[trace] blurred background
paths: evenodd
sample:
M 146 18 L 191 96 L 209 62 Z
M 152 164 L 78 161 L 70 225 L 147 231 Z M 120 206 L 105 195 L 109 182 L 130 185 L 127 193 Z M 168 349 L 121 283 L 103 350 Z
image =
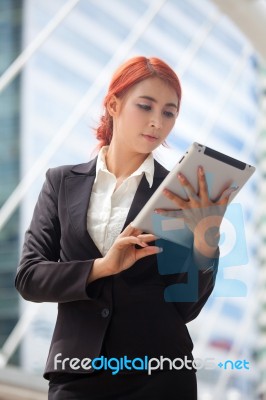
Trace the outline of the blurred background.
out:
M 238 226 L 244 226 L 243 234 L 230 238 L 234 262 L 229 265 L 222 264 L 215 291 L 197 320 L 188 325 L 195 344 L 194 357 L 204 359 L 214 359 L 215 368 L 198 370 L 199 400 L 266 400 L 266 209 L 264 205 L 266 190 L 264 179 L 266 175 L 266 0 L 0 0 L 0 260 L 0 400 L 41 400 L 47 398 L 47 383 L 42 377 L 57 310 L 56 304 L 35 304 L 22 301 L 14 287 L 14 279 L 25 231 L 30 221 L 34 206 L 48 167 L 85 162 L 95 156 L 96 141 L 93 132 L 102 110 L 102 100 L 113 72 L 119 64 L 131 56 L 140 55 L 160 57 L 170 64 L 180 77 L 183 89 L 183 99 L 179 118 L 168 140 L 169 148 L 158 149 L 155 157 L 168 168 L 172 167 L 192 141 L 197 141 L 256 166 L 257 171 L 236 199 L 242 210 L 242 216 L 231 222 L 231 228 L 237 232 Z M 227 368 L 217 366 L 227 360 L 242 360 L 241 369 L 229 363 Z

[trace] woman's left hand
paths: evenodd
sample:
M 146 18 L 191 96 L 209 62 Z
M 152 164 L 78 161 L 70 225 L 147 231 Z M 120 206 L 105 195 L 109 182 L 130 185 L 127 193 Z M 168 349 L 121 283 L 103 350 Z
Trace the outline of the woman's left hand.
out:
M 199 166 L 198 171 L 199 192 L 197 194 L 192 186 L 183 174 L 178 174 L 179 181 L 187 195 L 188 199 L 186 200 L 166 189 L 164 189 L 164 195 L 172 201 L 180 211 L 181 208 L 186 224 L 193 233 L 194 235 L 194 247 L 202 254 L 207 257 L 213 257 L 218 247 L 220 226 L 226 210 L 230 196 L 238 187 L 229 187 L 225 189 L 215 201 L 210 200 L 208 192 L 208 188 L 203 168 Z M 165 210 L 156 209 L 155 212 L 166 216 L 170 213 Z

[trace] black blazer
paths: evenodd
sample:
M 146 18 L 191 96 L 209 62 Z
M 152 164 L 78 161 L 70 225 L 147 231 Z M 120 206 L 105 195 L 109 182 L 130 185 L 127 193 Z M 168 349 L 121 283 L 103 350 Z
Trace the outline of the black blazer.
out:
M 87 279 L 94 260 L 102 256 L 87 231 L 86 218 L 91 191 L 96 172 L 96 158 L 88 163 L 74 166 L 64 166 L 47 170 L 46 179 L 38 199 L 30 226 L 26 233 L 21 260 L 16 277 L 16 286 L 24 299 L 35 302 L 58 302 L 58 314 L 44 375 L 47 379 L 54 370 L 54 356 L 62 352 L 62 358 L 94 358 L 104 353 L 107 357 L 120 357 L 127 356 L 132 359 L 146 355 L 153 357 L 165 356 L 173 359 L 177 357 L 192 357 L 191 353 L 193 345 L 185 324 L 197 316 L 212 291 L 217 264 L 215 259 L 213 270 L 198 269 L 193 257 L 192 251 L 166 241 L 161 241 L 161 245 L 164 249 L 158 270 L 157 256 L 150 256 L 138 261 L 131 268 L 116 275 L 100 279 L 87 285 Z M 139 185 L 125 223 L 125 227 L 131 222 L 168 173 L 160 164 L 155 161 L 154 185 L 150 188 L 144 175 Z M 185 285 L 188 279 L 194 288 L 192 296 L 176 301 L 175 295 L 182 289 L 187 293 L 190 285 Z M 66 362 L 66 372 L 93 372 L 77 370 L 73 371 Z M 192 270 L 194 279 L 190 278 Z

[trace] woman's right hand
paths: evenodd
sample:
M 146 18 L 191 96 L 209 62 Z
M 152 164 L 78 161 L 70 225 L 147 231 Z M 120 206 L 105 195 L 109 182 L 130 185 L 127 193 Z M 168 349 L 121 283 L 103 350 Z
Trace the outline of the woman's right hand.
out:
M 95 260 L 87 282 L 89 283 L 97 279 L 107 276 L 114 275 L 129 268 L 140 259 L 147 256 L 156 254 L 162 251 L 161 247 L 153 246 L 149 246 L 148 243 L 157 239 L 157 237 L 152 234 L 142 234 L 141 230 L 134 228 L 129 224 L 117 238 L 107 253 L 103 258 L 99 258 Z M 137 250 L 136 245 L 142 247 Z

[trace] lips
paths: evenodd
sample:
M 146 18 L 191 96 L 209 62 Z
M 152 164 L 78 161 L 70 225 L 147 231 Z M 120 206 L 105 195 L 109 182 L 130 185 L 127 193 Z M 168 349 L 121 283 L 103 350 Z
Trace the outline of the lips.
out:
M 154 142 L 158 140 L 158 137 L 154 136 L 155 135 L 146 134 L 142 134 L 143 137 L 147 140 L 151 142 Z

